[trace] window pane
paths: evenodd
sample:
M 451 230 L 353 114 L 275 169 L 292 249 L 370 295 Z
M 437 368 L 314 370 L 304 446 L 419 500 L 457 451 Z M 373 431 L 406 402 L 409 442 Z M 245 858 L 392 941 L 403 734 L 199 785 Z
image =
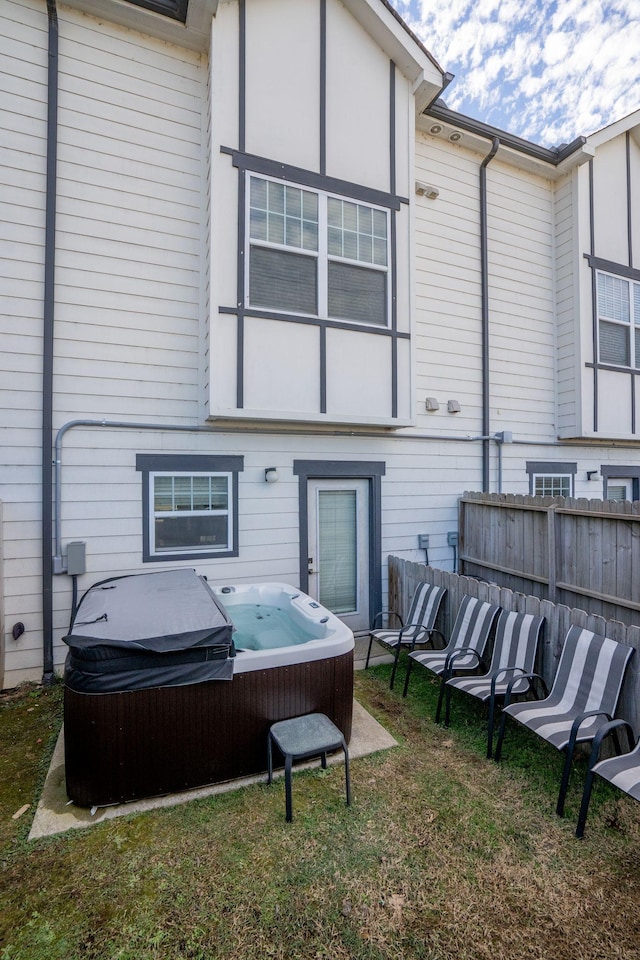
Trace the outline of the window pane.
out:
M 263 210 L 267 210 L 267 182 L 261 179 L 251 177 L 250 188 L 250 204 L 252 208 L 258 208 Z
M 257 247 L 252 247 L 250 253 L 250 305 L 286 311 L 317 314 L 317 263 L 316 258 L 294 253 Z
M 374 262 L 376 265 L 385 266 L 387 265 L 387 249 L 386 240 L 376 239 L 374 241 Z
M 369 263 L 373 262 L 372 237 L 360 235 L 360 240 L 358 252 L 358 261 Z
M 599 331 L 599 342 L 600 362 L 626 366 L 630 364 L 629 330 L 624 325 L 601 321 Z
M 214 477 L 209 478 L 211 491 L 211 498 L 210 502 L 212 510 L 223 509 L 228 509 L 229 482 L 227 477 L 220 476 Z
M 357 232 L 358 227 L 357 212 L 357 207 L 355 204 L 347 202 L 340 202 L 343 209 L 343 225 L 344 229 L 350 230 Z
M 357 567 L 356 490 L 332 491 L 321 491 L 318 494 L 319 553 L 319 601 L 333 612 L 339 615 L 357 610 Z
M 344 258 L 356 260 L 358 259 L 358 236 L 355 232 L 345 231 L 343 234 L 344 241 L 343 254 Z
M 268 229 L 267 238 L 270 243 L 284 244 L 285 239 L 284 226 L 285 223 L 283 215 L 272 213 L 270 212 L 268 216 Z
M 569 497 L 571 494 L 571 478 L 568 476 L 536 476 L 534 483 L 534 494 L 540 496 L 562 496 Z
M 308 191 L 303 191 L 303 215 L 304 219 L 313 222 L 317 224 L 318 220 L 318 199 L 317 195 Z
M 287 217 L 286 222 L 286 235 L 285 240 L 287 246 L 302 247 L 302 237 L 301 222 L 300 220 Z
M 375 237 L 381 238 L 386 240 L 387 234 L 387 217 L 381 210 L 373 210 L 373 232 Z
M 300 220 L 302 216 L 302 191 L 299 189 L 291 187 L 286 187 L 286 213 L 288 217 L 294 217 Z
M 284 214 L 285 189 L 283 184 L 276 183 L 269 181 L 268 184 L 268 208 L 271 212 Z
M 318 228 L 317 223 L 311 223 L 305 220 L 303 223 L 303 248 L 306 250 L 317 251 L 318 247 Z
M 360 206 L 358 208 L 358 229 L 361 234 L 367 234 L 368 236 L 372 236 L 372 212 L 371 208 Z
M 600 316 L 625 322 L 629 322 L 630 316 L 629 289 L 629 281 L 605 274 L 597 273 L 598 311 Z
M 155 519 L 155 552 L 183 550 L 187 548 L 192 550 L 217 548 L 222 549 L 229 549 L 229 519 L 227 515 L 210 515 L 206 516 L 166 517 Z
M 186 510 L 190 511 L 193 509 L 192 502 L 192 477 L 176 476 L 174 479 L 174 510 Z
M 173 477 L 154 477 L 154 511 L 169 511 L 173 509 Z
M 252 209 L 250 212 L 250 235 L 251 239 L 260 240 L 267 240 L 267 215 L 266 211 Z
M 342 231 L 339 230 L 333 227 L 328 227 L 328 251 L 330 255 L 337 256 L 342 256 Z
M 386 325 L 386 273 L 333 261 L 329 263 L 329 286 L 328 295 L 330 316 L 337 319 L 355 320 L 378 325 Z
M 210 477 L 193 477 L 193 509 L 197 511 L 210 510 Z
M 623 501 L 627 499 L 627 488 L 625 484 L 617 485 L 607 484 L 607 500 Z

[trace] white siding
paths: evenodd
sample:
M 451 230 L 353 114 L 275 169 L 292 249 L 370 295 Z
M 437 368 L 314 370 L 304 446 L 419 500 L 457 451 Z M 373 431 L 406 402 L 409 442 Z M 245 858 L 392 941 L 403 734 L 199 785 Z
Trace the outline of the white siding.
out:
M 555 186 L 555 222 L 556 244 L 555 274 L 556 280 L 558 432 L 560 436 L 579 436 L 580 390 L 581 383 L 580 368 L 580 353 L 576 346 L 580 342 L 579 303 L 576 272 L 578 231 L 577 177 L 570 174 Z
M 60 64 L 56 279 L 55 426 L 79 418 L 196 422 L 198 393 L 201 226 L 203 72 L 199 56 L 63 8 L 59 10 Z M 47 12 L 42 3 L 8 1 L 2 5 L 3 27 L 0 37 L 1 135 L 4 140 L 0 163 L 0 268 L 3 290 L 0 396 L 6 451 L 3 455 L 5 636 L 7 671 L 0 684 L 11 685 L 41 672 L 40 451 L 46 125 Z M 86 536 L 86 518 L 110 529 L 110 543 L 139 552 L 139 540 L 131 531 L 131 509 L 122 517 L 120 504 L 109 505 L 109 480 L 117 481 L 117 450 L 106 453 L 101 443 L 98 451 L 84 451 L 81 482 L 72 487 L 78 517 L 66 532 L 73 539 Z M 66 577 L 55 579 L 55 635 L 63 634 L 69 615 Z M 11 637 L 11 626 L 20 619 L 28 629 L 16 644 Z

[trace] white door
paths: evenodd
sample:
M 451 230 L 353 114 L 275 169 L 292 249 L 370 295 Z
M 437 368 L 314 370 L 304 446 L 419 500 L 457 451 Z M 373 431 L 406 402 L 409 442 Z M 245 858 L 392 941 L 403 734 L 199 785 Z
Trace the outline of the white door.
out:
M 625 478 L 610 478 L 607 483 L 607 500 L 633 500 L 633 480 Z
M 319 479 L 308 481 L 308 544 L 309 594 L 334 613 L 355 632 L 369 628 L 369 481 L 362 479 Z

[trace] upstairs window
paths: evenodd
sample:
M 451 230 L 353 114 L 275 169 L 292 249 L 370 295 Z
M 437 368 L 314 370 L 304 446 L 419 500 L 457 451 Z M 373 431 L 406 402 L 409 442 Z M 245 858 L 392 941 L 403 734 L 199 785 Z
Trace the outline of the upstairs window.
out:
M 256 176 L 250 176 L 249 193 L 249 239 L 247 289 L 247 306 L 294 314 L 383 326 L 387 326 L 389 313 L 388 243 L 389 229 L 387 210 Z
M 619 366 L 640 368 L 640 283 L 610 274 L 597 271 L 597 300 L 599 335 L 599 362 Z

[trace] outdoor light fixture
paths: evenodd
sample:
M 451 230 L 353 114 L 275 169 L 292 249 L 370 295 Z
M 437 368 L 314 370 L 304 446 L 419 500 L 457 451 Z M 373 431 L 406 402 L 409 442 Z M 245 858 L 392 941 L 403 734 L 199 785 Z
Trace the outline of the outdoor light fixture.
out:
M 434 186 L 419 181 L 415 181 L 415 193 L 419 196 L 424 196 L 431 200 L 435 200 L 439 195 L 439 190 Z
M 264 478 L 267 483 L 273 483 L 277 482 L 279 478 L 277 468 L 275 467 L 270 467 L 265 469 Z
M 598 469 L 594 470 L 587 471 L 587 480 L 596 482 L 601 480 L 601 475 Z

